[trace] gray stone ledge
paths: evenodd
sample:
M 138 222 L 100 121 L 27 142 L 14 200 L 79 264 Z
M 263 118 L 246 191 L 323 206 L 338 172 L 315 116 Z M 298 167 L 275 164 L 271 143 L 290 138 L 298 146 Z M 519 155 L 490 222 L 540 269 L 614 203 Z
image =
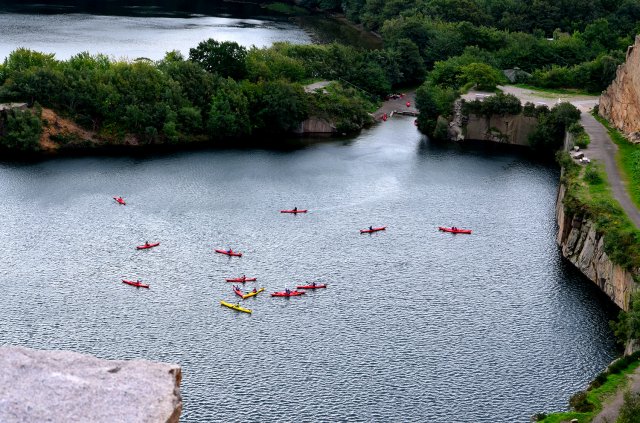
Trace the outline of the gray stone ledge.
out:
M 179 388 L 181 380 L 181 368 L 177 365 L 140 360 L 126 361 L 103 360 L 87 355 L 66 351 L 39 351 L 21 347 L 6 346 L 0 348 L 0 422 L 6 423 L 29 422 L 92 422 L 97 423 L 178 422 L 182 408 L 182 401 Z

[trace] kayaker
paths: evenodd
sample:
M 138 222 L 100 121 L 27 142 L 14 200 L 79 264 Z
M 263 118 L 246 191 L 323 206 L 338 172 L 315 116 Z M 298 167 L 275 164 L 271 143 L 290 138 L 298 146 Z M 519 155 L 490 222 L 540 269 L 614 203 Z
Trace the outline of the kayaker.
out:
M 147 242 L 146 240 L 145 245 L 145 246 L 149 246 L 150 245 L 148 240 Z
M 297 212 L 297 207 L 294 207 L 293 211 L 296 212 Z
M 373 227 L 371 226 L 369 226 L 369 230 L 372 231 L 373 231 Z
M 314 287 L 316 286 L 316 283 L 314 282 L 313 281 L 311 285 Z
M 253 291 L 251 292 L 256 293 L 257 293 L 257 288 L 254 287 Z
M 286 287 L 285 292 L 286 294 L 290 294 L 290 290 L 287 288 Z
M 246 275 L 243 274 L 241 278 L 243 281 L 246 281 Z
M 232 249 L 230 249 L 226 252 L 229 254 L 232 254 Z

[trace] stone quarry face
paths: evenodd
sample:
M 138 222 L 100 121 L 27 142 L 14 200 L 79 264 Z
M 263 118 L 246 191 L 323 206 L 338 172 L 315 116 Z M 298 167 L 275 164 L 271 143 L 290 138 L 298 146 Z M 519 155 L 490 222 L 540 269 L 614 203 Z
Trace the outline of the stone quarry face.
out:
M 41 351 L 18 347 L 0 347 L 0 422 L 7 423 L 46 421 L 51 422 L 178 422 L 182 408 L 182 401 L 179 388 L 181 380 L 181 369 L 178 365 L 153 362 L 141 360 L 121 361 L 102 360 L 95 357 L 68 351 Z
M 627 49 L 626 62 L 618 67 L 615 80 L 600 97 L 599 113 L 613 124 L 618 129 L 627 135 L 630 140 L 634 142 L 640 142 L 640 36 L 636 36 L 635 43 Z

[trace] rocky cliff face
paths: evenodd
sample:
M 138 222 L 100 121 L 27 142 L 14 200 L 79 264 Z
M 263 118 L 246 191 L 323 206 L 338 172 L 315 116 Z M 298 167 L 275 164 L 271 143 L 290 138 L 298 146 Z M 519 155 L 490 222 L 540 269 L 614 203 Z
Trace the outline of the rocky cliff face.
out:
M 608 120 L 617 128 L 623 132 L 634 142 L 640 142 L 640 36 L 636 36 L 635 43 L 627 49 L 626 62 L 618 67 L 616 77 L 614 81 L 600 97 L 599 113 Z
M 556 215 L 559 228 L 556 242 L 561 246 L 563 256 L 573 263 L 578 269 L 592 281 L 622 309 L 628 312 L 630 295 L 635 285 L 632 274 L 610 260 L 604 250 L 604 235 L 598 235 L 592 222 L 579 216 L 569 216 L 565 214 L 563 201 L 566 190 L 565 185 L 560 185 L 556 206 Z
M 67 351 L 40 351 L 19 347 L 0 347 L 0 423 L 29 422 L 119 422 L 178 423 L 182 407 L 182 401 L 179 389 L 181 378 L 181 368 L 176 365 L 137 360 L 133 361 L 112 361 Z
M 462 113 L 462 103 L 458 100 L 454 105 L 454 112 L 452 120 L 448 125 L 448 138 L 453 141 L 476 140 L 481 140 L 514 145 L 529 146 L 528 137 L 530 133 L 534 130 L 537 124 L 537 119 L 534 117 L 529 117 L 522 115 L 496 115 L 489 117 L 481 116 L 473 114 L 466 116 Z

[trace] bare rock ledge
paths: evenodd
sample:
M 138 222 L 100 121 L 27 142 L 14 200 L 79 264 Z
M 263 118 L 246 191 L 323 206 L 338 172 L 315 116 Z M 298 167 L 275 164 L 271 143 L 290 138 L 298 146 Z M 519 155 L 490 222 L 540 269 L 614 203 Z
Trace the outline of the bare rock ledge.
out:
M 128 422 L 178 422 L 183 407 L 179 388 L 181 381 L 181 369 L 178 365 L 153 362 L 143 360 L 121 361 L 102 360 L 88 355 L 65 351 L 39 351 L 21 347 L 6 346 L 0 348 L 0 422 L 6 423 L 23 422 Z

